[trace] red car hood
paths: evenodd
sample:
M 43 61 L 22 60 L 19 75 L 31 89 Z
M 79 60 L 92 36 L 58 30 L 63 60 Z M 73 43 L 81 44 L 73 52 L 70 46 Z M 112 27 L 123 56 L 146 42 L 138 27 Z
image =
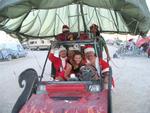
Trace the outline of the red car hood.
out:
M 74 100 L 62 99 L 51 98 L 48 94 L 37 94 L 32 95 L 28 102 L 26 103 L 20 111 L 20 113 L 107 113 L 107 90 L 106 90 L 99 93 L 90 93 L 87 95 L 86 95 Z

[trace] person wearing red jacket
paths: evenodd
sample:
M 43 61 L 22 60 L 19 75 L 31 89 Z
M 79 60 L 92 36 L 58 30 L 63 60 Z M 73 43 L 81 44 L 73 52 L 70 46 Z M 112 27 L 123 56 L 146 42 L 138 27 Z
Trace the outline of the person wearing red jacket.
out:
M 102 74 L 102 76 L 104 79 L 104 89 L 108 89 L 108 85 L 109 75 L 109 64 L 101 58 L 100 59 L 95 55 L 95 51 L 93 47 L 91 46 L 87 46 L 84 50 L 86 63 L 92 64 L 96 69 L 99 76 Z
M 59 49 L 59 57 L 54 56 L 54 50 L 52 47 L 50 54 L 49 55 L 49 59 L 53 64 L 55 68 L 56 71 L 55 80 L 67 80 L 69 77 L 72 67 L 67 61 L 67 51 L 65 47 L 61 46 Z
M 54 38 L 58 41 L 67 41 L 76 40 L 73 38 L 75 38 L 73 34 L 73 33 L 70 32 L 70 30 L 69 26 L 65 25 L 63 25 L 62 28 L 62 33 L 59 34 Z

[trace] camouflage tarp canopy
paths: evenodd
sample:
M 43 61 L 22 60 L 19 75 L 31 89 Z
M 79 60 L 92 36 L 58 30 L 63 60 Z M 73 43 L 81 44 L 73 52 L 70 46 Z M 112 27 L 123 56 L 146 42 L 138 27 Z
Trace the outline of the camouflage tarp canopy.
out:
M 95 23 L 100 26 L 103 32 L 115 32 L 119 33 L 123 32 L 127 33 L 129 32 L 135 34 L 139 34 L 140 32 L 145 33 L 149 30 L 150 26 L 150 14 L 146 4 L 146 0 L 0 0 L 0 29 L 7 31 L 5 32 L 10 32 L 26 36 L 39 37 L 46 37 L 53 36 L 61 32 L 61 28 L 63 24 L 68 24 L 73 32 L 78 31 L 79 28 L 82 31 L 88 30 L 91 24 Z

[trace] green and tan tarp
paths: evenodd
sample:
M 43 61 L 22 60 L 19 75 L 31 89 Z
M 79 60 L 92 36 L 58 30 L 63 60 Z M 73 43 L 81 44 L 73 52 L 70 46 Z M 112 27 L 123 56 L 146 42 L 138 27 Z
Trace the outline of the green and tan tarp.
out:
M 146 4 L 146 0 L 0 0 L 0 29 L 1 29 L 7 32 L 20 34 L 20 35 L 36 37 L 46 37 L 53 36 L 61 32 L 61 28 L 63 24 L 69 25 L 72 32 L 77 32 L 78 30 L 82 31 L 89 30 L 89 26 L 94 23 L 100 26 L 102 32 L 116 32 L 120 33 L 123 32 L 127 33 L 129 32 L 133 34 L 146 33 L 150 28 L 150 14 Z

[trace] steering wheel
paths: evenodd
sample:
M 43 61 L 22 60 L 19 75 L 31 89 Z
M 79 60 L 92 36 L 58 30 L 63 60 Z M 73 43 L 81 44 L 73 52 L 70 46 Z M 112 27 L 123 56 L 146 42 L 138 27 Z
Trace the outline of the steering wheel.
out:
M 96 80 L 100 79 L 100 78 L 95 67 L 94 66 L 90 64 L 87 64 L 83 66 L 80 68 L 79 76 L 79 80 L 83 81 L 87 81 Z

